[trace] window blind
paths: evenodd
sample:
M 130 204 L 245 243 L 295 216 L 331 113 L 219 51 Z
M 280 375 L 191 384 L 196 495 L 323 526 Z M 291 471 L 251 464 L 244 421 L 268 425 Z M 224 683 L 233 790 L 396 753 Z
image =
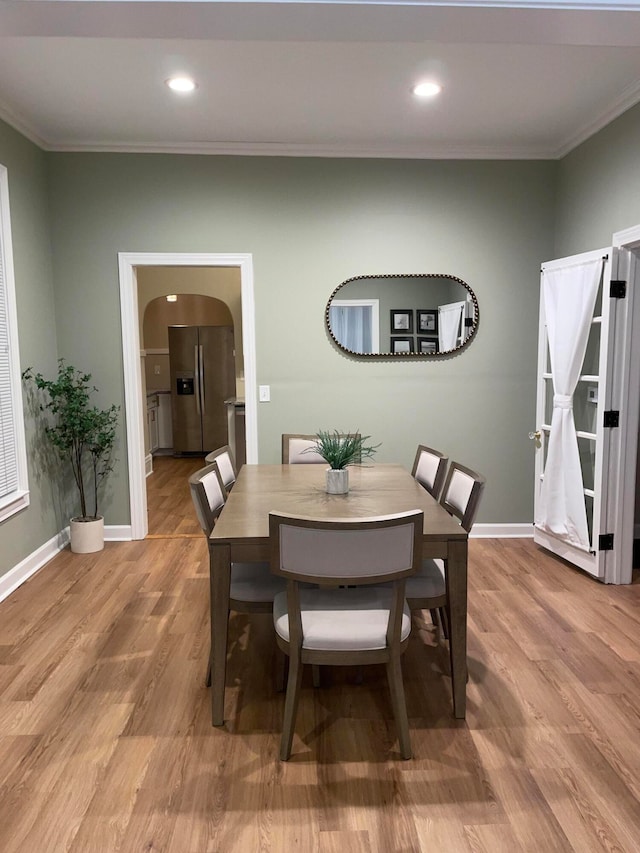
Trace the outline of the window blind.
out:
M 18 341 L 17 312 L 9 208 L 8 173 L 6 167 L 0 164 L 0 523 L 29 505 L 28 481 Z
M 14 420 L 14 408 L 11 377 L 10 348 L 10 336 L 8 309 L 7 288 L 4 260 L 4 247 L 0 244 L 0 498 L 8 495 L 17 490 L 18 484 L 17 451 Z M 0 230 L 0 241 L 3 236 Z

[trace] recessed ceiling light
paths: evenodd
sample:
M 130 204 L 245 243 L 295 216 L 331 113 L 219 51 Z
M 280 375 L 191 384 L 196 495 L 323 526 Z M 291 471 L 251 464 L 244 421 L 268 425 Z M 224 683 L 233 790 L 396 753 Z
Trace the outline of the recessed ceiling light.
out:
M 425 98 L 437 96 L 442 91 L 442 87 L 437 83 L 429 81 L 431 82 L 423 82 L 413 86 L 412 93 L 418 97 Z
M 196 83 L 191 78 L 183 76 L 178 76 L 167 80 L 166 83 L 171 90 L 181 93 L 188 93 L 193 91 L 196 87 Z
M 177 295 L 175 294 L 169 294 L 171 295 L 167 295 L 166 298 L 167 302 L 176 302 L 177 300 Z

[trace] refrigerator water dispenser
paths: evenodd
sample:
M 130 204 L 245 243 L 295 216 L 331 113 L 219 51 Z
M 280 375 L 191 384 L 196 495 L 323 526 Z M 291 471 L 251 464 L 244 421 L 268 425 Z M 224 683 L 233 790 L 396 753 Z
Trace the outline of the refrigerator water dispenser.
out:
M 176 380 L 176 392 L 178 396 L 190 396 L 194 395 L 194 377 L 178 377 Z

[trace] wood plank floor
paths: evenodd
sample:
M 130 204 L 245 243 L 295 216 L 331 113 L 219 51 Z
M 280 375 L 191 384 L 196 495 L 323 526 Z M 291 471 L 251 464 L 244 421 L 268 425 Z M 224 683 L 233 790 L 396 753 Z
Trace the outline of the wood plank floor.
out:
M 467 721 L 453 720 L 446 660 L 428 621 L 418 620 L 403 665 L 415 759 L 400 760 L 383 667 L 368 668 L 358 686 L 354 670 L 335 670 L 318 691 L 306 672 L 291 761 L 283 765 L 277 756 L 284 697 L 273 690 L 274 645 L 269 617 L 232 613 L 225 727 L 210 727 L 210 696 L 204 682 L 208 648 L 208 564 L 203 536 L 187 536 L 108 544 L 100 554 L 80 556 L 66 550 L 0 605 L 0 852 L 5 853 L 94 853 L 272 851 L 391 853 L 440 850 L 446 853 L 639 851 L 640 832 L 640 584 L 617 588 L 600 585 L 542 552 L 527 540 L 471 540 L 470 547 L 469 683 Z M 173 498 L 181 526 L 183 501 Z
M 158 537 L 202 536 L 202 531 L 195 515 L 188 484 L 188 477 L 206 464 L 203 457 L 176 457 L 159 455 L 153 458 L 153 473 L 146 479 L 147 495 L 149 537 Z

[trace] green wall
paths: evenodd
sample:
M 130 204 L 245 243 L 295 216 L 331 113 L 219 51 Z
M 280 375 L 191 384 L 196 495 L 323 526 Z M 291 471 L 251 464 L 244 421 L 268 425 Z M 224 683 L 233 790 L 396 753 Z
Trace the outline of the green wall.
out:
M 382 443 L 378 459 L 410 465 L 418 442 L 434 445 L 485 473 L 489 482 L 479 521 L 522 522 L 532 518 L 533 455 L 526 435 L 533 424 L 539 262 L 609 244 L 613 232 L 640 223 L 640 106 L 633 108 L 557 163 L 308 159 L 45 153 L 0 121 L 0 162 L 8 167 L 17 291 L 21 363 L 53 375 L 58 354 L 92 373 L 103 403 L 124 403 L 117 252 L 248 252 L 254 255 L 258 383 L 272 385 L 272 403 L 258 405 L 260 461 L 278 462 L 281 431 L 309 432 L 321 427 L 363 430 Z M 335 350 L 322 325 L 324 308 L 332 289 L 349 277 L 365 273 L 435 272 L 457 275 L 472 286 L 480 303 L 480 329 L 469 349 L 439 362 L 356 361 Z M 31 507 L 0 524 L 0 575 L 42 546 L 67 522 L 58 484 L 46 481 L 35 444 L 33 421 L 26 413 Z M 107 525 L 129 523 L 124 425 L 120 426 L 119 462 L 105 504 Z
M 9 194 L 16 290 L 20 357 L 22 367 L 33 365 L 44 371 L 55 370 L 57 349 L 52 276 L 46 165 L 45 154 L 0 120 L 0 161 L 8 170 Z M 25 413 L 30 495 L 30 507 L 0 523 L 0 576 L 41 546 L 62 528 L 57 522 L 60 510 L 58 494 L 44 476 L 38 449 L 35 445 L 32 419 Z
M 613 233 L 640 224 L 640 105 L 631 109 L 565 157 L 559 164 L 558 183 L 557 227 L 554 257 L 561 257 L 610 245 Z
M 556 162 L 461 162 L 46 153 L 0 122 L 0 162 L 8 167 L 18 305 L 21 363 L 53 376 L 58 355 L 92 374 L 99 391 L 97 403 L 124 403 L 117 252 L 250 252 L 254 260 L 258 383 L 271 385 L 272 402 L 258 405 L 259 457 L 262 462 L 279 462 L 281 432 L 312 432 L 318 428 L 359 429 L 382 443 L 378 459 L 410 466 L 418 443 L 427 443 L 484 472 L 489 482 L 479 521 L 510 523 L 531 520 L 533 459 L 527 434 L 533 423 L 539 262 L 552 254 Z M 442 271 L 467 280 L 480 300 L 480 331 L 467 351 L 441 361 L 357 361 L 337 351 L 324 329 L 324 309 L 329 295 L 340 282 L 357 274 Z M 0 524 L 0 575 L 33 553 L 66 525 L 71 506 L 59 483 L 47 481 L 30 414 L 26 412 L 31 507 Z M 103 503 L 108 526 L 130 523 L 124 418 L 119 431 L 118 463 Z
M 61 352 L 93 375 L 104 402 L 123 403 L 117 252 L 250 252 L 254 257 L 258 383 L 271 385 L 271 403 L 258 406 L 259 456 L 261 462 L 279 462 L 281 432 L 314 432 L 317 428 L 360 429 L 381 443 L 378 460 L 411 465 L 418 442 L 437 447 L 487 475 L 488 486 L 479 521 L 524 523 L 532 518 L 533 455 L 527 435 L 534 422 L 539 263 L 552 252 L 556 163 L 368 160 L 58 153 L 49 155 L 57 328 Z M 456 356 L 437 362 L 358 361 L 341 354 L 330 343 L 322 321 L 328 296 L 339 283 L 359 273 L 446 272 L 468 281 L 479 299 L 480 329 L 470 348 Z M 107 524 L 129 523 L 125 441 L 122 430 L 120 460 L 105 507 Z
M 558 162 L 416 161 L 45 153 L 0 121 L 0 162 L 8 167 L 22 364 L 53 375 L 58 354 L 91 372 L 100 391 L 99 402 L 124 404 L 117 252 L 250 252 L 254 259 L 258 383 L 271 385 L 272 403 L 258 405 L 260 462 L 278 462 L 281 432 L 312 432 L 318 428 L 361 429 L 382 443 L 378 459 L 410 465 L 418 442 L 434 445 L 483 472 L 489 481 L 479 520 L 498 523 L 523 522 L 532 517 L 533 454 L 526 435 L 534 422 L 535 369 L 539 262 L 609 244 L 613 232 L 640 223 L 640 106 L 633 108 Z M 339 283 L 354 275 L 436 271 L 461 277 L 475 290 L 480 306 L 480 330 L 468 350 L 441 361 L 357 361 L 336 351 L 324 331 L 323 314 L 328 296 Z M 0 575 L 42 546 L 67 522 L 58 484 L 47 482 L 35 445 L 33 421 L 27 413 L 31 507 L 0 524 Z M 107 524 L 129 524 L 125 435 L 121 424 L 119 460 L 105 503 Z

